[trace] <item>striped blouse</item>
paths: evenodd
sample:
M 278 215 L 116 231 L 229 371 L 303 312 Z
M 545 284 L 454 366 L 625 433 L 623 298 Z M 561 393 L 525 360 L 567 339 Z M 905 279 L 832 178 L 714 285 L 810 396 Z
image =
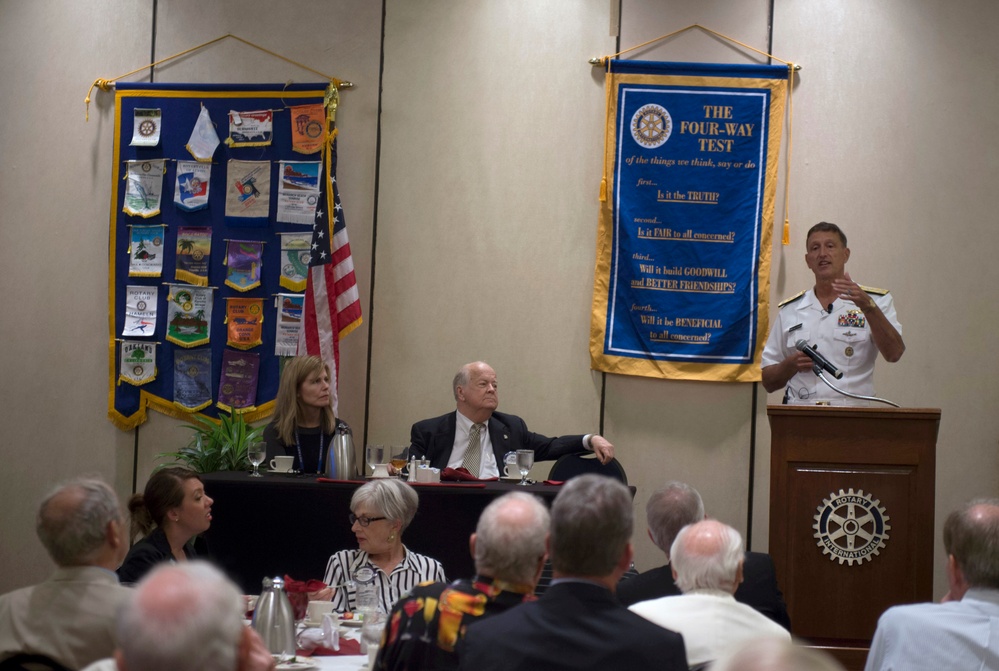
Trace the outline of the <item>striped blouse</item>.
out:
M 370 566 L 375 571 L 380 607 L 383 612 L 389 613 L 396 601 L 418 584 L 427 581 L 446 581 L 443 568 L 439 561 L 410 551 L 404 547 L 404 558 L 389 574 L 385 574 L 382 570 L 369 561 L 368 554 L 360 549 L 342 550 L 332 555 L 328 562 L 323 581 L 333 589 L 332 602 L 337 612 L 352 611 L 356 608 L 356 591 L 352 576 L 357 569 L 365 565 Z

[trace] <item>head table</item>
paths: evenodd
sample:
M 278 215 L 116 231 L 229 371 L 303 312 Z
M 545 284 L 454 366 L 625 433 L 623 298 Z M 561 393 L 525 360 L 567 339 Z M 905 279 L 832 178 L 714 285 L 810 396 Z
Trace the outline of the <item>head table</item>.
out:
M 206 536 L 213 560 L 248 594 L 259 594 L 262 578 L 286 574 L 298 580 L 322 579 L 328 558 L 338 550 L 358 547 L 349 521 L 351 495 L 363 482 L 320 482 L 318 476 L 268 473 L 261 478 L 252 478 L 246 472 L 220 472 L 203 475 L 206 493 L 213 499 L 211 527 Z M 487 481 L 472 483 L 413 484 L 420 497 L 419 509 L 412 523 L 402 534 L 407 549 L 435 558 L 441 562 L 449 579 L 474 575 L 474 564 L 469 552 L 469 536 L 474 531 L 479 515 L 489 502 L 509 491 L 524 491 L 539 495 L 549 506 L 561 487 L 555 485 L 538 484 L 520 486 L 513 482 Z

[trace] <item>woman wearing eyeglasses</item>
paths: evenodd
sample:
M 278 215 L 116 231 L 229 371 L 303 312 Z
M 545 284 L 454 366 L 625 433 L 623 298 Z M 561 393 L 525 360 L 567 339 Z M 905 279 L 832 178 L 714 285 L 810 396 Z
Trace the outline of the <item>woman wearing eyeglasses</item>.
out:
M 356 587 L 353 576 L 364 566 L 374 569 L 374 579 L 381 611 L 389 613 L 393 605 L 402 595 L 421 582 L 446 580 L 440 561 L 410 551 L 403 545 L 402 534 L 414 517 L 418 506 L 418 496 L 413 487 L 397 479 L 382 478 L 372 480 L 357 489 L 351 499 L 349 520 L 359 546 L 357 550 L 341 550 L 330 557 L 323 580 L 331 587 L 334 610 L 340 612 L 356 610 Z

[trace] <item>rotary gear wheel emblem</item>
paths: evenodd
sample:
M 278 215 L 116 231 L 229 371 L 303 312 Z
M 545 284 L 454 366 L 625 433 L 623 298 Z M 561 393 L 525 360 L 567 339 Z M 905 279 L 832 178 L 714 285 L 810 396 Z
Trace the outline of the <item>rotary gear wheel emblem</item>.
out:
M 672 117 L 665 108 L 657 104 L 647 104 L 637 110 L 632 117 L 630 128 L 632 136 L 636 143 L 646 148 L 653 149 L 662 146 L 669 138 L 673 129 Z
M 817 507 L 813 527 L 817 544 L 832 561 L 838 560 L 841 565 L 845 563 L 851 566 L 855 563 L 860 564 L 865 560 L 872 561 L 874 555 L 879 555 L 889 537 L 891 526 L 887 523 L 890 519 L 878 500 L 860 490 L 855 491 L 851 488 L 846 491 L 840 489 L 838 494 L 832 493 Z

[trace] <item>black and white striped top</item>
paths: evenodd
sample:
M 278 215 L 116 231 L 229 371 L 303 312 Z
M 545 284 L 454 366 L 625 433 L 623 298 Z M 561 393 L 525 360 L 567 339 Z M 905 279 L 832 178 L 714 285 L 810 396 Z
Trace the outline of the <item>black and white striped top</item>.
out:
M 404 549 L 404 559 L 387 575 L 370 561 L 367 553 L 359 549 L 339 551 L 330 557 L 325 573 L 324 582 L 333 589 L 332 601 L 337 612 L 352 611 L 356 608 L 356 590 L 353 580 L 354 572 L 361 567 L 367 565 L 374 569 L 380 607 L 385 613 L 389 613 L 396 601 L 419 583 L 427 581 L 447 581 L 440 561 Z

